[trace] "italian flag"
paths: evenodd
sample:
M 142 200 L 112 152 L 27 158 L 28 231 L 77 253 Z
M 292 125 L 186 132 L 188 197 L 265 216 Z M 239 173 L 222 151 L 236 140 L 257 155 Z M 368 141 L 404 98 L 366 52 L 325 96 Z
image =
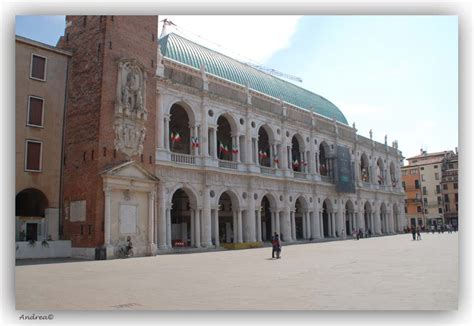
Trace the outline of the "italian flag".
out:
M 197 137 L 192 137 L 192 148 L 198 148 L 199 146 L 199 142 Z
M 232 152 L 233 154 L 237 154 L 238 152 L 238 150 L 237 146 L 235 146 L 232 148 Z
M 227 154 L 228 152 L 228 147 L 225 145 L 221 143 L 220 144 L 219 151 L 222 153 Z
M 172 143 L 177 143 L 181 141 L 182 139 L 178 132 L 175 135 L 172 131 L 171 135 L 171 139 Z

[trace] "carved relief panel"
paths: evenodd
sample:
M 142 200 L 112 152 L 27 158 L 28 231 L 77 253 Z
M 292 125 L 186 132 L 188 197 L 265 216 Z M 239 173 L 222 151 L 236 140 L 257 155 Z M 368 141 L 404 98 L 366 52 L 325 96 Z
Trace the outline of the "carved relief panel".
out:
M 145 124 L 148 114 L 145 101 L 146 95 L 146 74 L 140 63 L 133 59 L 131 60 L 124 60 L 120 61 L 118 68 L 117 93 L 115 109 L 115 118 L 114 125 L 115 139 L 114 144 L 116 149 L 128 156 L 140 155 L 143 151 L 143 144 L 146 131 Z

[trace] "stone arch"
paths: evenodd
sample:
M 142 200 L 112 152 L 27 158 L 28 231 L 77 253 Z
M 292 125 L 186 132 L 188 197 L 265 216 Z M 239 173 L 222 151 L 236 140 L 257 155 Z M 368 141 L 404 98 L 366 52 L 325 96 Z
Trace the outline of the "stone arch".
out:
M 259 201 L 260 218 L 261 226 L 260 224 L 261 239 L 264 241 L 271 241 L 273 233 L 276 229 L 276 225 L 274 225 L 276 222 L 272 216 L 274 216 L 277 209 L 277 203 L 276 198 L 272 193 L 267 193 L 259 198 L 258 203 Z
M 351 199 L 348 199 L 345 204 L 345 215 L 344 213 L 345 219 L 344 224 L 346 232 L 346 235 L 351 235 L 354 230 L 357 231 L 357 227 L 355 217 L 355 207 Z
M 308 239 L 310 236 L 308 230 L 309 223 L 308 222 L 309 217 L 308 213 L 309 205 L 307 199 L 302 195 L 297 196 L 294 204 L 295 214 L 295 234 L 296 240 Z
M 236 150 L 237 142 L 236 144 L 235 138 L 237 134 L 238 128 L 232 115 L 228 113 L 224 113 L 218 116 L 216 120 L 217 128 L 217 147 L 218 158 L 223 160 L 232 161 L 234 160 L 234 150 Z
M 330 148 L 326 141 L 322 141 L 319 146 L 319 169 L 320 175 L 325 176 L 331 176 L 331 162 L 329 158 L 330 154 Z
M 379 220 L 381 228 L 380 229 L 382 234 L 384 234 L 389 233 L 390 229 L 387 211 L 387 207 L 385 203 L 383 201 L 380 205 L 379 216 L 380 214 Z
M 28 188 L 21 191 L 16 195 L 15 206 L 15 216 L 34 217 L 45 217 L 45 209 L 49 206 L 49 202 L 46 196 L 42 191 L 35 188 Z
M 334 229 L 335 227 L 332 220 L 332 215 L 334 211 L 332 201 L 328 198 L 327 198 L 323 201 L 322 208 L 322 217 L 323 231 L 323 235 L 325 238 L 334 236 Z
M 179 101 L 174 101 L 169 105 L 168 112 L 167 112 L 170 116 L 172 113 L 173 106 L 174 107 L 179 106 L 186 111 L 188 118 L 191 124 L 195 124 L 195 123 L 197 119 L 196 114 L 190 104 L 183 100 L 177 100 Z
M 170 117 L 169 124 L 169 136 L 170 151 L 182 154 L 191 154 L 191 138 L 194 134 L 193 130 L 195 123 L 195 116 L 191 107 L 187 103 L 180 101 L 182 102 L 177 102 L 172 105 L 169 110 Z
M 291 140 L 291 144 L 292 166 L 293 170 L 299 172 L 304 172 L 305 167 L 305 163 L 307 166 L 307 162 L 304 158 L 305 154 L 305 145 L 303 137 L 298 133 L 296 133 L 292 136 Z
M 258 148 L 259 164 L 263 166 L 271 167 L 274 153 L 270 145 L 274 143 L 274 138 L 273 129 L 267 124 L 262 124 L 258 129 Z
M 20 241 L 38 240 L 41 233 L 40 231 L 45 220 L 45 216 L 46 210 L 49 206 L 49 202 L 47 197 L 41 190 L 34 188 L 28 188 L 21 191 L 16 195 L 15 202 L 15 238 Z
M 364 208 L 363 212 L 365 229 L 368 231 L 369 229 L 372 234 L 374 229 L 373 220 L 373 209 L 371 203 L 368 201 L 367 200 L 364 204 Z
M 218 235 L 220 243 L 236 243 L 242 241 L 242 236 L 241 221 L 238 220 L 239 216 L 241 217 L 239 208 L 240 206 L 238 195 L 233 191 L 229 189 L 224 189 L 216 196 L 219 208 L 217 217 L 218 219 L 217 226 L 218 224 Z
M 361 181 L 369 183 L 370 181 L 370 167 L 369 160 L 366 153 L 364 152 L 363 152 L 360 158 L 360 175 Z
M 189 198 L 191 206 L 192 205 L 197 208 L 198 202 L 198 197 L 197 192 L 191 185 L 187 184 L 179 183 L 170 188 L 169 195 L 167 200 L 168 206 L 171 206 L 172 202 L 173 194 L 180 189 L 182 189 L 186 194 Z
M 232 201 L 232 204 L 235 209 L 242 209 L 243 207 L 241 203 L 240 198 L 238 193 L 231 189 L 226 187 L 219 190 L 216 194 L 216 199 L 218 203 L 220 197 L 225 193 L 228 193 L 229 196 Z
M 396 203 L 392 203 L 392 215 L 394 226 L 394 228 L 395 232 L 399 232 L 401 231 L 401 227 L 399 217 L 399 211 L 398 206 Z

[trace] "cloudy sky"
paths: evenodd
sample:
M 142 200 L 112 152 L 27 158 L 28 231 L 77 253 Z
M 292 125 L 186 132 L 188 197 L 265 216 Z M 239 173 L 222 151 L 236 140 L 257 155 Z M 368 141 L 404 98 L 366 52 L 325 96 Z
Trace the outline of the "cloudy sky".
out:
M 262 65 L 303 79 L 303 83 L 295 83 L 328 99 L 342 110 L 350 124 L 355 122 L 360 134 L 367 137 L 371 128 L 376 141 L 383 142 L 386 133 L 389 144 L 396 139 L 405 157 L 419 154 L 420 147 L 431 152 L 454 149 L 458 144 L 458 20 L 456 16 L 160 16 L 160 20 L 167 18 L 178 26 L 169 30 L 180 34 L 196 42 L 243 61 Z M 16 34 L 54 45 L 64 30 L 64 16 L 17 16 Z

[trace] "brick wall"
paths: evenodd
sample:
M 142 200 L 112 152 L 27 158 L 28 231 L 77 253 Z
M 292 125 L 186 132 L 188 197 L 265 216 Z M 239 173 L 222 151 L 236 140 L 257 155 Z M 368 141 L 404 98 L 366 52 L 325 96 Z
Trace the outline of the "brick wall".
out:
M 118 64 L 120 59 L 136 59 L 144 66 L 148 78 L 146 82 L 146 106 L 148 114 L 142 164 L 148 171 L 153 171 L 155 142 L 155 107 L 156 85 L 154 77 L 156 66 L 158 16 L 67 16 L 67 25 L 65 33 L 58 43 L 58 47 L 70 50 L 73 54 L 69 74 L 68 97 L 67 103 L 65 133 L 64 198 L 64 206 L 67 207 L 71 201 L 86 200 L 86 222 L 70 222 L 63 217 L 63 238 L 72 240 L 73 247 L 95 247 L 103 244 L 104 196 L 100 172 L 107 168 L 127 160 L 126 155 L 114 150 L 114 132 L 113 127 L 117 82 Z M 142 156 L 137 156 L 130 159 L 141 162 Z M 83 235 L 79 234 L 83 224 Z M 91 235 L 89 235 L 89 225 L 91 225 Z

